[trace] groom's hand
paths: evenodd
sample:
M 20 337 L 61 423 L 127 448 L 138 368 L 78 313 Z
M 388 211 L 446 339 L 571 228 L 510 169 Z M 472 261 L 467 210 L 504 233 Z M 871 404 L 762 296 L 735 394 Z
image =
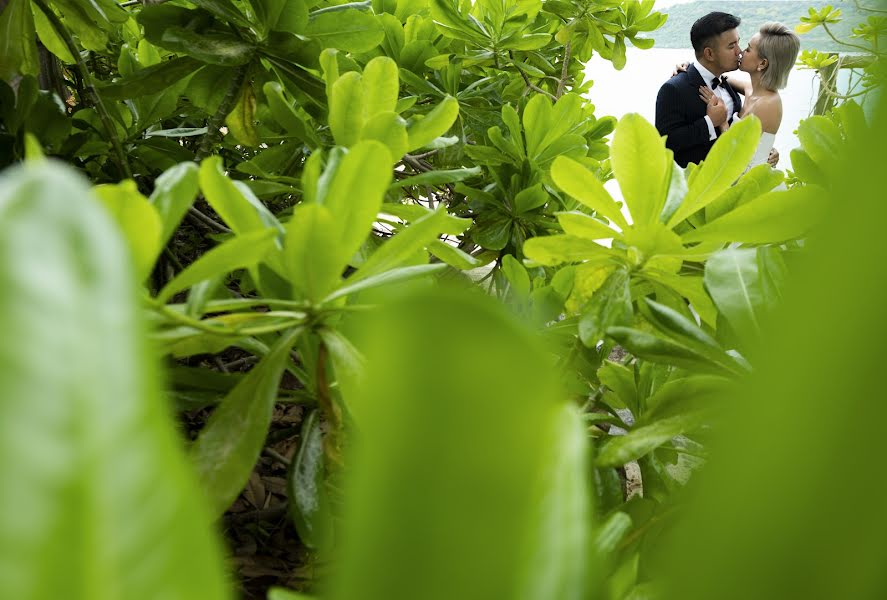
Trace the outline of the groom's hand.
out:
M 707 115 L 711 120 L 713 126 L 717 127 L 726 122 L 727 118 L 727 110 L 726 106 L 719 96 L 713 95 L 709 100 L 707 106 Z
M 778 150 L 774 147 L 775 148 L 771 148 L 767 161 L 771 167 L 775 168 L 779 160 L 779 154 Z

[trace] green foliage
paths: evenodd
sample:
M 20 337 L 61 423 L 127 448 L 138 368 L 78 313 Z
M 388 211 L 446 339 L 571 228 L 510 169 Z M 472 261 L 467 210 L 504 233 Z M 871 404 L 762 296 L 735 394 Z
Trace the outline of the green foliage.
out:
M 136 598 L 231 598 L 222 564 L 220 544 L 210 532 L 210 514 L 188 466 L 168 410 L 159 393 L 156 363 L 145 344 L 143 317 L 138 305 L 134 270 L 120 234 L 82 178 L 52 163 L 9 169 L 0 179 L 0 321 L 4 331 L 0 372 L 0 474 L 14 484 L 0 487 L 2 518 L 0 530 L 0 596 L 27 599 L 121 597 Z
M 4 324 L 0 472 L 17 483 L 0 493 L 10 533 L 0 528 L 0 572 L 14 574 L 0 597 L 228 597 L 209 520 L 239 526 L 226 512 L 250 485 L 262 454 L 287 463 L 285 512 L 305 550 L 299 565 L 305 589 L 322 597 L 635 598 L 662 592 L 665 579 L 652 580 L 654 549 L 679 515 L 682 485 L 712 452 L 735 386 L 759 370 L 773 321 L 811 236 L 843 193 L 846 155 L 870 136 L 870 121 L 854 102 L 801 124 L 788 189 L 775 189 L 784 177 L 763 165 L 744 173 L 761 133 L 759 121 L 747 118 L 721 137 L 701 166 L 682 171 L 653 126 L 634 114 L 617 123 L 587 103 L 583 64 L 595 51 L 621 69 L 627 43 L 646 49 L 665 18 L 646 2 L 407 0 L 365 2 L 221 0 L 130 5 L 12 0 L 0 16 L 6 51 L 0 64 L 0 166 L 28 159 L 2 176 L 0 207 L 0 319 Z M 164 413 L 168 397 L 193 440 L 186 454 Z M 256 522 L 249 533 L 265 545 L 293 533 Z M 46 61 L 60 68 L 66 79 L 41 91 Z M 629 462 L 641 472 L 642 499 L 623 478 Z M 297 421 L 281 431 L 274 421 L 295 402 Z M 275 587 L 268 598 L 307 597 Z M 877 20 L 858 32 L 877 39 Z M 67 160 L 80 176 L 50 164 Z M 283 441 L 290 457 L 272 449 Z

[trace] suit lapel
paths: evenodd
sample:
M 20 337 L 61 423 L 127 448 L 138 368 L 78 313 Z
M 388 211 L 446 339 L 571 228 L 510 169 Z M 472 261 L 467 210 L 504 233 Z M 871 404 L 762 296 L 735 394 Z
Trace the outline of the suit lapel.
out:
M 687 69 L 687 73 L 691 84 L 693 84 L 693 89 L 696 90 L 700 86 L 707 86 L 707 82 L 705 82 L 702 76 L 696 68 L 695 64 L 691 64 Z

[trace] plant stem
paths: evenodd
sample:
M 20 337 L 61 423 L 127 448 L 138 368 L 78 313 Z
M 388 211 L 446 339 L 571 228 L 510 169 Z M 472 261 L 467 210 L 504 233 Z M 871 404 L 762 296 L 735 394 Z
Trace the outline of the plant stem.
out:
M 836 38 L 828 27 L 826 23 L 822 23 L 822 27 L 832 40 L 836 43 L 850 48 L 854 48 L 867 53 L 871 53 L 872 49 L 861 46 L 847 42 L 841 41 Z
M 213 153 L 213 146 L 221 139 L 220 130 L 221 126 L 228 114 L 232 111 L 237 100 L 238 94 L 246 79 L 250 63 L 236 67 L 226 93 L 215 114 L 211 116 L 206 125 L 207 130 L 202 139 L 195 158 L 198 163 Z
M 341 447 L 341 436 L 342 416 L 341 411 L 332 398 L 327 380 L 326 363 L 328 351 L 325 345 L 322 341 L 318 351 L 316 373 L 316 383 L 318 402 L 325 417 L 330 425 L 330 430 L 324 434 L 323 444 L 328 470 L 342 466 Z
M 85 86 L 87 92 L 91 97 L 95 109 L 101 121 L 112 146 L 116 163 L 122 179 L 128 179 L 133 176 L 115 127 L 109 114 L 95 86 L 90 72 L 86 66 L 71 34 L 58 16 L 49 6 L 45 0 L 33 0 L 39 9 L 44 13 L 76 62 L 76 68 Z
M 560 98 L 563 94 L 565 90 L 568 76 L 569 76 L 569 66 L 572 58 L 571 53 L 571 41 L 566 41 L 561 74 L 555 94 L 556 98 Z
M 526 73 L 518 66 L 516 62 L 512 61 L 514 66 L 520 74 L 524 80 L 528 88 L 532 90 L 542 94 L 555 101 L 559 98 L 556 96 L 546 91 L 531 83 Z

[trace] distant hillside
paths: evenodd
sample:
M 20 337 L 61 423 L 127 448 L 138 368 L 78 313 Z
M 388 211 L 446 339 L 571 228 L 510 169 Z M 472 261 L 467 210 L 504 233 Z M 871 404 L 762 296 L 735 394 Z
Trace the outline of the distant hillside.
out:
M 779 1 L 758 1 L 754 0 L 736 1 L 697 0 L 697 1 L 660 8 L 659 12 L 668 14 L 668 19 L 665 25 L 660 29 L 648 34 L 655 39 L 655 46 L 661 48 L 690 48 L 689 32 L 693 22 L 708 12 L 715 11 L 729 12 L 741 18 L 740 33 L 741 40 L 744 45 L 763 23 L 770 21 L 779 21 L 793 28 L 800 23 L 800 17 L 807 15 L 809 6 L 819 9 L 829 4 L 842 10 L 843 19 L 840 23 L 830 27 L 839 39 L 848 39 L 851 29 L 866 19 L 855 7 L 852 3 L 838 0 L 829 2 Z M 816 49 L 824 51 L 838 51 L 843 50 L 833 42 L 820 27 L 810 32 L 801 35 L 802 49 Z

